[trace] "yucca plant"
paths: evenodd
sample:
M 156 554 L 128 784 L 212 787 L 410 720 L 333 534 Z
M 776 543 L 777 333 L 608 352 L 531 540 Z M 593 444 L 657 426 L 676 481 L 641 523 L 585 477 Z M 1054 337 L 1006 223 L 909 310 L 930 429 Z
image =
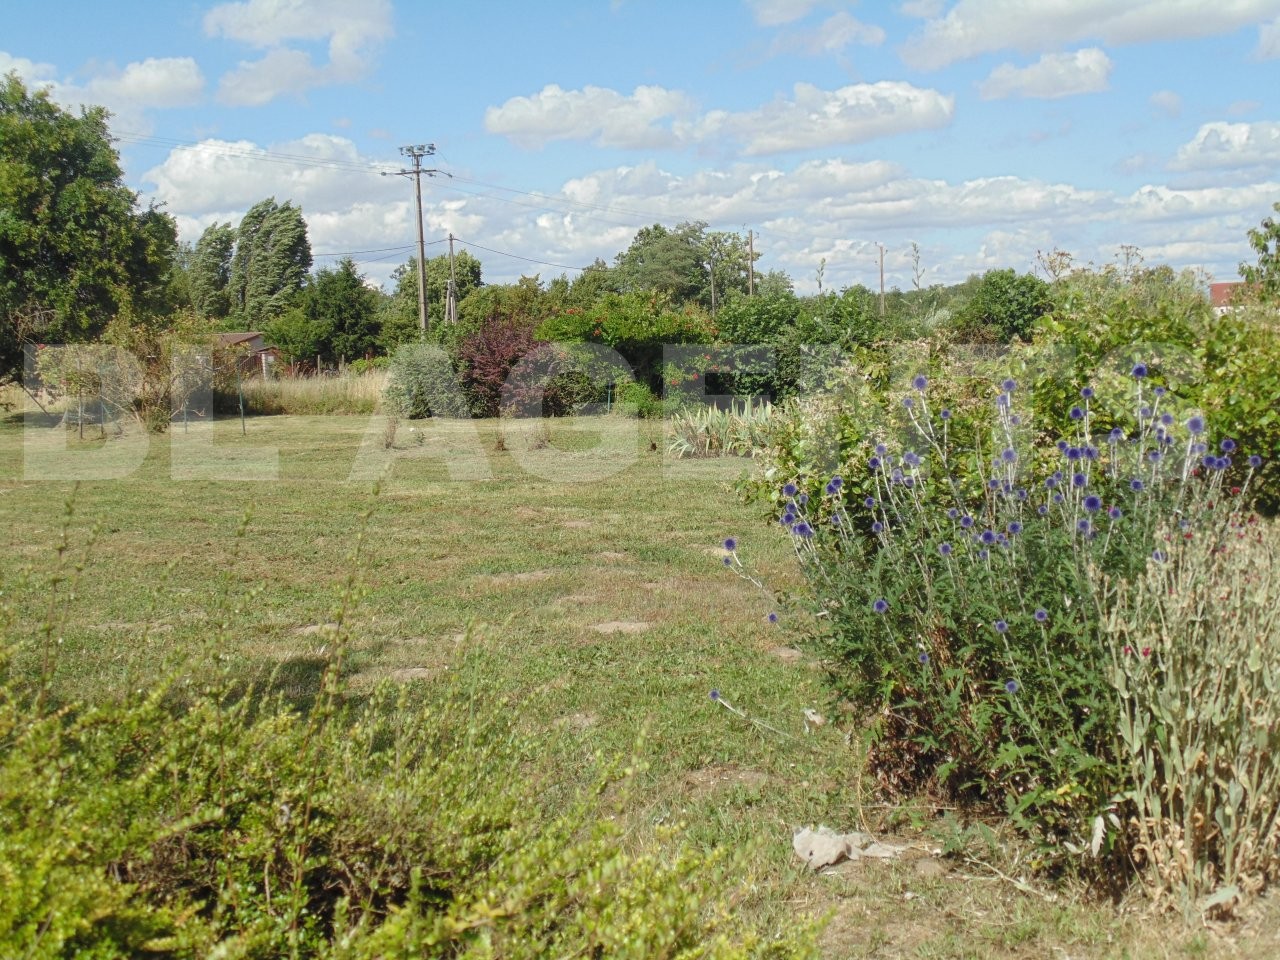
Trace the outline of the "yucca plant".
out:
M 767 433 L 773 410 L 772 405 L 766 401 L 756 404 L 749 401 L 739 408 L 721 409 L 709 406 L 676 414 L 670 420 L 670 438 L 667 451 L 679 458 L 692 457 L 751 456 L 767 442 Z

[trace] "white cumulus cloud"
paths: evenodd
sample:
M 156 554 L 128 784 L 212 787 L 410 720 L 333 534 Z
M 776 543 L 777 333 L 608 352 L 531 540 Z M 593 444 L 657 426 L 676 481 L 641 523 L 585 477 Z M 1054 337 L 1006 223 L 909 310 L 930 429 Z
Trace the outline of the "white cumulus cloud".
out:
M 754 110 L 735 112 L 713 110 L 688 126 L 677 125 L 677 132 L 691 141 L 702 143 L 730 140 L 740 143 L 745 155 L 756 156 L 839 145 L 858 144 L 886 136 L 945 127 L 953 120 L 955 97 L 897 80 L 851 85 L 828 91 L 807 83 L 796 83 L 791 99 L 780 97 Z
M 638 86 L 629 96 L 608 88 L 588 86 L 580 90 L 567 90 L 550 83 L 535 95 L 512 97 L 500 106 L 486 109 L 484 121 L 486 129 L 524 147 L 538 147 L 555 140 L 594 141 L 598 146 L 624 148 L 650 148 L 674 145 L 676 137 L 665 123 L 673 118 L 694 111 L 693 101 L 685 94 L 658 86 Z
M 393 35 L 392 12 L 389 0 L 364 0 L 356 5 L 344 0 L 247 0 L 216 5 L 203 18 L 205 34 L 237 41 L 267 51 L 259 60 L 242 61 L 220 80 L 219 98 L 230 105 L 262 105 L 282 95 L 300 94 L 313 87 L 352 82 L 368 73 L 380 44 Z M 290 43 L 327 41 L 328 60 L 317 64 L 310 53 Z
M 1238 169 L 1254 167 L 1280 167 L 1280 121 L 1260 121 L 1252 123 L 1230 123 L 1218 121 L 1202 125 L 1190 141 L 1179 148 L 1169 167 L 1176 170 Z
M 1007 63 L 996 67 L 979 88 L 983 99 L 1003 99 L 1012 97 L 1052 99 L 1107 90 L 1112 64 L 1105 52 L 1098 48 L 1085 48 L 1069 53 L 1044 54 L 1036 63 L 1020 68 Z
M 1203 0 L 1038 0 L 1032 4 L 1023 0 L 960 0 L 943 16 L 932 17 L 905 43 L 901 51 L 904 62 L 917 69 L 938 69 L 962 60 L 1007 49 L 1030 53 L 1057 49 L 1063 44 L 1089 39 L 1109 44 L 1125 44 L 1226 34 L 1248 25 L 1261 23 L 1280 14 L 1280 0 L 1220 0 L 1208 7 Z
M 1259 43 L 1255 54 L 1261 59 L 1267 60 L 1274 59 L 1280 59 L 1280 16 L 1259 28 Z

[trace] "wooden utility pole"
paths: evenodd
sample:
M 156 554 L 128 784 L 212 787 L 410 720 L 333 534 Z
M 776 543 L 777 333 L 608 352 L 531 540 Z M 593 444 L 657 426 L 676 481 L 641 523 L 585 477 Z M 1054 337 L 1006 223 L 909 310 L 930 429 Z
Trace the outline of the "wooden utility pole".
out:
M 425 287 L 426 283 L 425 254 L 421 186 L 421 175 L 433 176 L 440 171 L 433 169 L 423 169 L 421 163 L 423 157 L 435 154 L 435 144 L 417 144 L 400 147 L 400 154 L 411 158 L 413 165 L 412 169 L 396 171 L 396 175 L 414 178 L 417 216 L 418 258 L 418 297 L 420 326 L 424 337 L 428 331 L 429 325 Z
M 457 301 L 456 278 L 454 258 L 454 237 L 451 232 L 448 236 L 449 248 L 449 277 L 447 288 L 445 311 L 445 319 L 448 324 L 457 324 Z
M 878 243 L 879 251 L 880 296 L 879 303 L 879 312 L 882 318 L 885 314 L 885 296 L 884 273 L 884 253 L 885 249 L 883 243 Z
M 753 230 L 748 230 L 748 246 L 749 250 L 748 267 L 748 292 L 749 296 L 754 296 L 754 259 Z

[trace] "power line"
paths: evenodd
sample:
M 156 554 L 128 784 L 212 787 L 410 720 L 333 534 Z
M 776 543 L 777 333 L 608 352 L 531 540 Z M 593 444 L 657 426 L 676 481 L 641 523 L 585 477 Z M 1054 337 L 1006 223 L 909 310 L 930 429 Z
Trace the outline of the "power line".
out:
M 454 240 L 464 245 L 499 255 L 537 264 L 570 270 L 581 271 L 588 268 L 584 267 L 550 262 L 495 249 L 454 236 Z

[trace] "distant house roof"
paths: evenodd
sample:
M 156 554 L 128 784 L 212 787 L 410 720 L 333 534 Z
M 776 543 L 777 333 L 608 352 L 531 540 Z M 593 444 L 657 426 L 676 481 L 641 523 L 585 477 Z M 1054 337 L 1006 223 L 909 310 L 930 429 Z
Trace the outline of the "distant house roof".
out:
M 1242 291 L 1245 285 L 1239 281 L 1232 282 L 1222 282 L 1210 284 L 1210 297 L 1212 306 L 1216 308 L 1233 306 L 1238 293 Z
M 256 349 L 262 349 L 264 345 L 262 332 L 228 332 L 215 334 L 215 339 L 218 346 L 225 348 L 246 346 Z

